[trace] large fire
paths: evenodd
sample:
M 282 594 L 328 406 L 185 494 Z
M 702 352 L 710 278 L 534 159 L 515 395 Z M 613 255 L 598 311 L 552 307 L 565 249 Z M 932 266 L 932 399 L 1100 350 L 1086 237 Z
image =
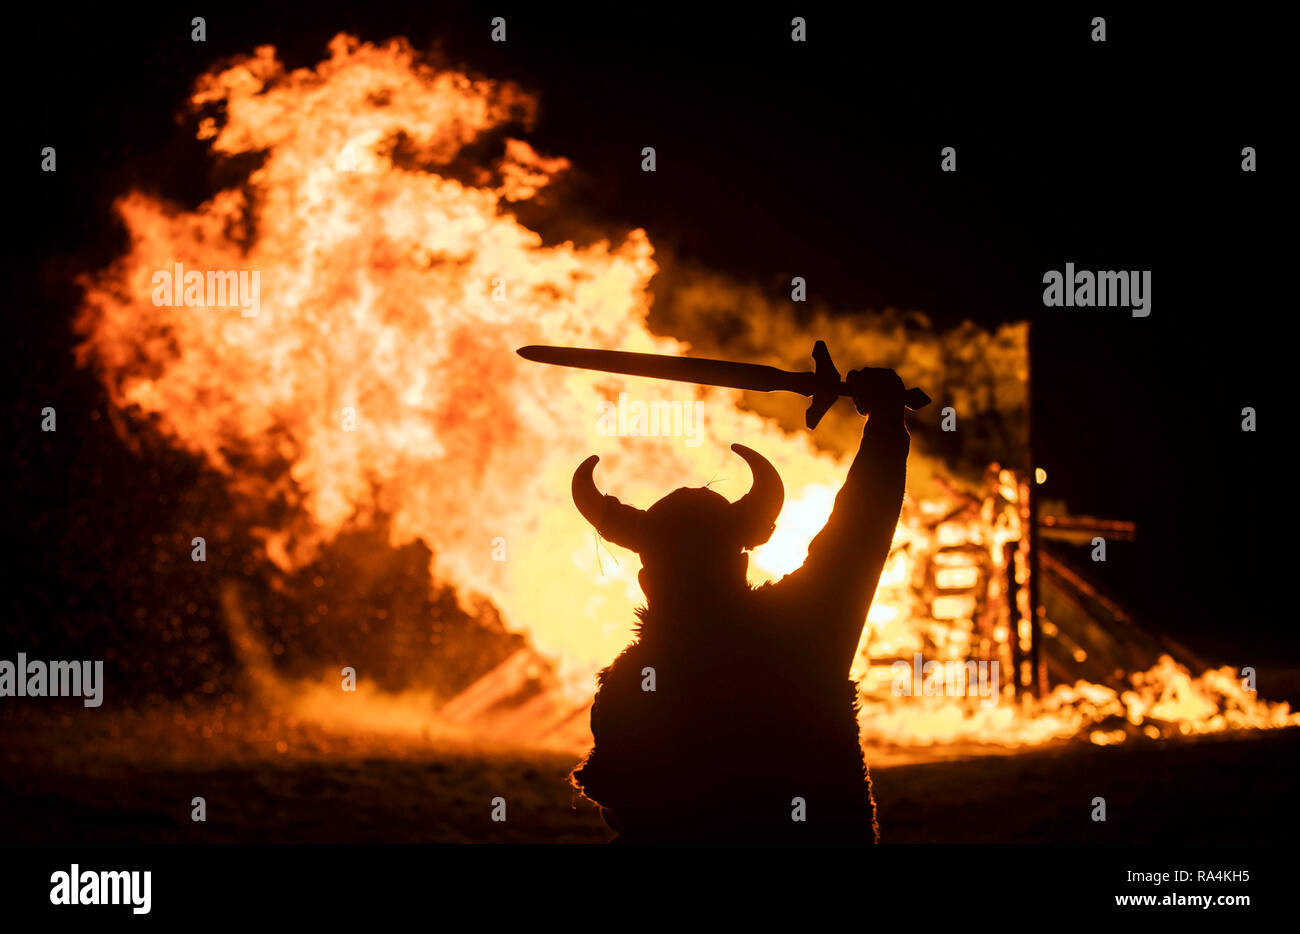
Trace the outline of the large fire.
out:
M 773 539 L 751 559 L 757 582 L 796 568 L 826 516 L 848 463 L 742 406 L 741 393 L 537 366 L 514 355 L 525 344 L 557 344 L 664 353 L 684 353 L 688 345 L 648 330 L 648 286 L 657 269 L 646 233 L 635 229 L 618 242 L 546 244 L 512 209 L 539 196 L 570 164 L 540 155 L 521 139 L 501 139 L 498 159 L 475 164 L 465 151 L 512 121 L 528 122 L 534 101 L 517 88 L 422 65 L 404 41 L 372 46 L 340 34 L 318 68 L 285 72 L 271 47 L 201 78 L 192 97 L 203 139 L 221 156 L 260 155 L 245 181 L 189 211 L 134 191 L 117 202 L 131 245 L 116 264 L 89 283 L 80 318 L 81 359 L 101 373 L 115 407 L 151 420 L 173 443 L 206 459 L 247 503 L 265 505 L 257 529 L 268 559 L 285 570 L 299 567 L 342 531 L 385 518 L 393 546 L 421 539 L 433 551 L 432 577 L 489 600 L 555 671 L 555 693 L 578 705 L 591 694 L 593 673 L 626 645 L 639 595 L 635 559 L 606 550 L 572 506 L 568 492 L 572 469 L 591 452 L 601 453 L 600 483 L 643 506 L 677 486 L 709 484 L 734 500 L 749 475 L 727 448 L 739 441 L 768 455 L 784 477 L 789 495 Z M 1003 471 L 1003 492 L 960 521 L 941 521 L 955 506 L 941 497 L 909 498 L 866 633 L 858 669 L 864 685 L 865 740 L 923 745 L 961 740 L 1016 744 L 1087 733 L 1099 744 L 1124 739 L 1116 720 L 1159 734 L 1295 724 L 1300 716 L 1256 700 L 1228 668 L 1195 678 L 1171 661 L 1136 676 L 1129 692 L 1081 682 L 1036 701 L 1015 699 L 1007 676 L 996 704 L 889 693 L 889 670 L 869 658 L 992 659 L 1010 665 L 1008 622 L 994 618 L 998 569 L 1021 534 L 1014 477 Z M 701 405 L 700 437 L 611 437 L 599 430 L 598 402 L 634 399 Z M 258 274 L 258 308 L 215 300 L 205 279 L 179 304 L 157 302 L 158 272 L 181 270 Z M 228 626 L 238 628 L 239 608 L 227 606 Z M 516 740 L 528 741 L 528 725 L 516 723 Z

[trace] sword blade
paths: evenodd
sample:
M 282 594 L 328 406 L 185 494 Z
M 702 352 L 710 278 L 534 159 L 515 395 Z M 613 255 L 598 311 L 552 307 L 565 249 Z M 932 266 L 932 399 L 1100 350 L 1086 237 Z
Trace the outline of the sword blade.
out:
M 785 371 L 771 366 L 693 357 L 681 357 L 633 352 L 537 345 L 530 345 L 518 349 L 517 353 L 528 360 L 550 364 L 627 375 L 755 391 L 791 391 L 811 396 L 815 390 L 813 373 Z

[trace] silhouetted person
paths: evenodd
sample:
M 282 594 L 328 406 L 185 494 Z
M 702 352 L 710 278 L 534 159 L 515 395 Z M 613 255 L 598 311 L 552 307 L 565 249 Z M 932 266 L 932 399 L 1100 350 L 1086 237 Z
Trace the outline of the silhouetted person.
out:
M 825 528 L 812 541 L 804 566 L 779 581 L 752 590 L 747 581 L 747 550 L 769 540 L 784 499 L 784 487 L 773 465 L 748 447 L 732 445 L 754 474 L 750 491 L 734 504 L 707 488 L 679 488 L 643 512 L 600 493 L 594 483 L 595 455 L 583 462 L 573 477 L 573 497 L 579 510 L 607 540 L 636 551 L 643 560 L 639 580 L 646 597 L 635 641 L 601 674 L 590 721 L 595 745 L 570 778 L 600 809 L 621 841 L 875 841 L 875 807 L 859 742 L 856 687 L 848 674 L 901 510 L 910 437 L 903 422 L 903 384 L 892 370 L 866 368 L 847 375 L 859 411 L 870 416 L 857 454 Z

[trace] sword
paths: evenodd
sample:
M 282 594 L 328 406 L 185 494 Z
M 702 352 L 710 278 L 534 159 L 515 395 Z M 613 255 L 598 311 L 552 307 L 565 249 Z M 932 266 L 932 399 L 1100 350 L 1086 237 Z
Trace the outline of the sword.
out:
M 834 365 L 824 342 L 818 340 L 813 350 L 814 371 L 788 371 L 769 366 L 711 359 L 618 351 L 537 345 L 521 347 L 516 352 L 525 359 L 550 364 L 606 372 L 762 392 L 789 391 L 811 397 L 811 403 L 806 413 L 806 424 L 809 429 L 815 428 L 831 405 L 841 396 L 852 397 L 853 393 Z M 919 410 L 932 401 L 922 389 L 912 388 L 905 391 L 904 403 L 910 410 Z

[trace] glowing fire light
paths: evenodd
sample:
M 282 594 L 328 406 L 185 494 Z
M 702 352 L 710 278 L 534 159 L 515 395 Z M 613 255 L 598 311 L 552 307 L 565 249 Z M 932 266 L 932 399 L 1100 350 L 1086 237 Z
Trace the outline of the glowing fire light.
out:
M 202 456 L 248 504 L 274 504 L 253 519 L 269 560 L 286 569 L 300 567 L 340 532 L 386 516 L 393 546 L 422 539 L 433 551 L 431 574 L 469 594 L 482 594 L 555 665 L 571 698 L 590 697 L 592 673 L 626 645 L 639 595 L 635 558 L 598 552 L 594 536 L 568 499 L 571 472 L 592 451 L 601 454 L 600 483 L 642 507 L 677 486 L 709 484 L 734 500 L 749 482 L 728 445 L 739 441 L 768 455 L 785 480 L 789 497 L 771 541 L 753 554 L 756 583 L 796 569 L 828 514 L 848 464 L 740 406 L 740 393 L 537 366 L 514 356 L 521 344 L 564 344 L 670 354 L 689 348 L 647 330 L 647 284 L 657 270 L 646 233 L 634 229 L 618 242 L 548 244 L 511 214 L 512 206 L 537 197 L 568 165 L 512 138 L 494 163 L 451 169 L 468 145 L 515 118 L 527 123 L 535 101 L 515 87 L 422 66 L 403 39 L 376 47 L 340 34 L 319 67 L 286 73 L 270 47 L 200 79 L 191 100 L 197 111 L 220 106 L 221 117 L 203 116 L 198 133 L 221 155 L 262 154 L 245 181 L 188 211 L 133 191 L 115 205 L 131 237 L 126 255 L 86 285 L 79 358 L 100 374 L 116 407 L 152 420 L 171 443 Z M 1025 744 L 1078 733 L 1107 716 L 1175 723 L 1186 732 L 1298 722 L 1281 704 L 1270 708 L 1240 691 L 1228 671 L 1196 677 L 1164 661 L 1122 695 L 1092 684 L 1059 687 L 1037 705 L 963 706 L 947 698 L 880 699 L 875 671 L 864 654 L 855 673 L 864 677 L 864 730 L 867 740 L 924 744 L 962 739 Z M 949 514 L 951 502 L 908 503 L 866 632 L 873 655 L 938 649 L 959 658 L 981 638 L 1002 646 L 1014 631 L 1003 618 L 979 637 L 973 620 L 984 600 L 1000 598 L 996 578 L 982 594 L 973 556 L 1001 563 L 1003 544 L 1018 540 L 1019 480 L 1003 469 L 994 484 L 1002 499 L 977 520 L 921 521 Z M 602 437 L 597 433 L 597 403 L 624 391 L 666 401 L 703 402 L 703 444 L 687 446 L 682 438 Z M 229 307 L 173 307 L 154 305 L 152 276 L 181 262 L 186 269 L 260 272 L 260 313 L 249 318 Z M 923 556 L 932 556 L 942 594 L 921 602 Z M 1094 742 L 1119 742 L 1116 731 L 1098 729 Z

